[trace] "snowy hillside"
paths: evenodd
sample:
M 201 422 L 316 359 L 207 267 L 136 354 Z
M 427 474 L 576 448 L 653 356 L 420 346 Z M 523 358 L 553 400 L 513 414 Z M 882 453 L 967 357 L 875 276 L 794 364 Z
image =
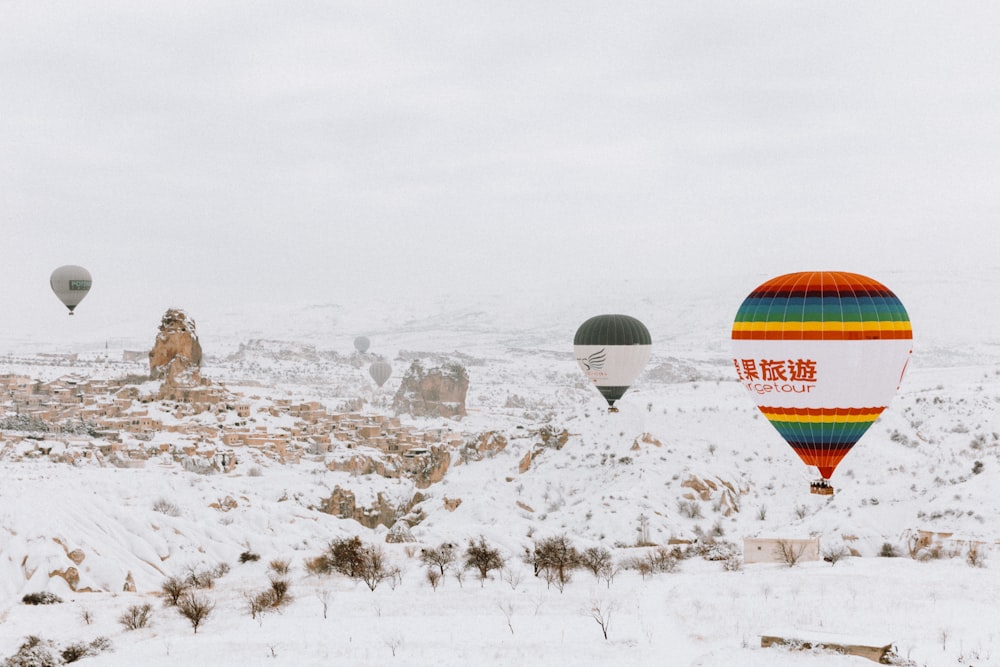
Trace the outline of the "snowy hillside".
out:
M 903 275 L 885 278 L 908 305 L 916 334 L 913 360 L 897 398 L 836 471 L 831 498 L 808 493 L 813 476 L 761 415 L 735 379 L 728 347 L 728 326 L 753 277 L 735 287 L 684 285 L 614 305 L 646 322 L 653 335 L 653 357 L 614 415 L 579 372 L 569 348 L 576 325 L 605 306 L 527 294 L 515 304 L 492 296 L 470 305 L 445 300 L 387 308 L 368 303 L 299 307 L 237 315 L 195 314 L 205 354 L 203 376 L 266 400 L 318 399 L 330 410 L 360 398 L 363 413 L 385 413 L 411 359 L 460 362 L 469 373 L 468 415 L 463 421 L 402 419 L 415 427 L 452 429 L 470 439 L 489 431 L 503 436 L 504 448 L 476 456 L 455 454 L 444 480 L 420 491 L 425 499 L 407 514 L 414 543 L 386 544 L 387 527 L 371 528 L 318 511 L 335 487 L 351 489 L 363 505 L 379 495 L 402 504 L 416 492 L 412 481 L 333 471 L 314 459 L 286 465 L 264 456 L 245 458 L 230 474 L 198 474 L 166 461 L 135 469 L 57 463 L 6 455 L 0 469 L 0 656 L 12 656 L 31 634 L 65 645 L 107 636 L 114 649 L 86 659 L 86 664 L 386 664 L 575 664 L 847 665 L 861 660 L 829 653 L 760 648 L 760 635 L 779 632 L 890 642 L 911 665 L 1000 664 L 995 625 L 1000 504 L 994 491 L 1000 470 L 1000 340 L 942 320 L 962 304 L 943 284 Z M 11 339 L 0 352 L 5 371 L 50 379 L 69 372 L 93 378 L 144 372 L 141 362 L 121 362 L 122 350 L 149 347 L 157 324 L 149 321 L 115 337 L 109 325 L 83 324 L 90 342 L 62 331 L 56 344 Z M 541 539 L 567 535 L 578 548 L 606 547 L 620 565 L 656 549 L 715 544 L 723 559 L 684 558 L 673 572 L 650 573 L 625 568 L 607 581 L 579 569 L 562 591 L 534 575 L 521 556 Z M 383 547 L 400 574 L 372 591 L 356 579 L 310 573 L 306 566 L 334 540 L 354 536 Z M 419 549 L 454 542 L 461 550 L 481 535 L 507 558 L 507 568 L 482 583 L 472 570 L 431 586 Z M 205 594 L 216 606 L 198 633 L 157 595 L 164 580 L 220 566 L 227 570 Z M 831 563 L 739 565 L 744 537 L 819 538 L 824 553 L 854 554 Z M 247 594 L 268 585 L 270 560 L 290 562 L 291 602 L 256 619 L 247 610 Z M 952 534 L 927 563 L 910 559 L 917 530 Z M 130 605 L 152 604 L 151 627 L 128 631 L 117 619 Z M 366 360 L 378 355 L 392 362 L 394 374 L 381 391 L 368 378 Z M 29 607 L 22 596 L 47 590 L 64 603 Z M 367 357 L 356 355 L 350 343 L 362 332 L 373 341 Z M 980 546 L 981 568 L 967 564 L 969 541 Z M 80 353 L 72 362 L 37 355 L 58 350 Z M 70 586 L 64 573 L 73 565 L 79 578 Z M 611 611 L 607 640 L 598 623 Z M 260 562 L 239 562 L 247 551 L 261 556 Z M 121 592 L 128 579 L 137 591 Z

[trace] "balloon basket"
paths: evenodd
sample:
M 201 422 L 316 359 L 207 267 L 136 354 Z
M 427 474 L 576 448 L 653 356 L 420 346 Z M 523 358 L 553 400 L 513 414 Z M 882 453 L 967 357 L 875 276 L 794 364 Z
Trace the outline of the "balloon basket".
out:
M 608 408 L 608 412 L 611 413 L 618 413 L 619 411 L 619 409 L 617 407 L 611 406 Z
M 831 486 L 827 480 L 818 480 L 810 483 L 810 491 L 812 494 L 823 495 L 834 495 L 834 487 Z

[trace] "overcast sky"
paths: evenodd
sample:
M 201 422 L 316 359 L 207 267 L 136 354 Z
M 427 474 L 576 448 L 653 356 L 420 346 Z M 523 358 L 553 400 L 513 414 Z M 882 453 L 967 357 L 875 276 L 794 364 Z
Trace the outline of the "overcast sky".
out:
M 29 332 L 47 329 L 61 307 L 49 290 L 48 275 L 59 264 L 82 264 L 92 271 L 95 286 L 75 317 L 110 318 L 125 308 L 158 316 L 171 305 L 202 315 L 251 308 L 258 302 L 330 303 L 349 295 L 467 294 L 542 289 L 559 296 L 661 290 L 675 280 L 733 274 L 760 278 L 798 270 L 849 270 L 880 277 L 909 269 L 942 273 L 998 266 L 1000 207 L 1000 4 L 991 2 L 502 2 L 180 2 L 0 0 L 0 211 L 3 326 Z

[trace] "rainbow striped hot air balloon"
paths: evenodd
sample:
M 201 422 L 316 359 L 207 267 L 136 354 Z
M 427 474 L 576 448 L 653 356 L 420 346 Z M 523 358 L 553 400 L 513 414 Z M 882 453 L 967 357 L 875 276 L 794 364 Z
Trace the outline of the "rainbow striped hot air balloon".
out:
M 863 275 L 841 272 L 803 272 L 778 276 L 758 286 L 744 301 L 737 312 L 732 331 L 734 362 L 738 376 L 760 410 L 806 464 L 818 467 L 822 479 L 812 485 L 816 493 L 833 493 L 828 481 L 839 463 L 885 409 L 898 388 L 913 348 L 910 320 L 900 300 L 884 285 Z

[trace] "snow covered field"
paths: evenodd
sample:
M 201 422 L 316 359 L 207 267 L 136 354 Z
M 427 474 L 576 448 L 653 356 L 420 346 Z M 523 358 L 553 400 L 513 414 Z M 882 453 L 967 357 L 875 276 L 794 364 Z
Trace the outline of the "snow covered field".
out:
M 733 307 L 709 294 L 687 293 L 685 302 L 661 308 L 640 300 L 622 307 L 649 324 L 655 349 L 645 372 L 612 415 L 575 367 L 569 345 L 574 327 L 592 312 L 576 313 L 581 304 L 520 312 L 491 303 L 412 306 L 387 313 L 369 305 L 316 307 L 235 319 L 198 317 L 207 377 L 232 385 L 252 381 L 263 395 L 317 397 L 332 408 L 343 398 L 365 397 L 370 412 L 387 402 L 407 364 L 400 355 L 462 359 L 470 374 L 469 416 L 460 423 L 414 420 L 416 424 L 501 432 L 509 440 L 505 450 L 477 461 L 455 460 L 444 481 L 428 488 L 412 544 L 385 544 L 386 528 L 371 530 L 313 509 L 337 486 L 404 499 L 414 490 L 410 482 L 332 472 L 312 460 L 287 467 L 262 458 L 227 475 L 197 475 L 169 465 L 132 469 L 69 466 L 41 461 L 0 462 L 0 656 L 12 656 L 31 634 L 63 647 L 107 636 L 113 649 L 80 662 L 94 665 L 529 664 L 826 665 L 870 664 L 861 657 L 759 646 L 761 635 L 778 634 L 806 640 L 896 646 L 899 657 L 916 665 L 1000 665 L 996 618 L 1000 524 L 995 489 L 1000 467 L 1000 370 L 995 339 L 954 345 L 946 329 L 935 330 L 934 313 L 945 307 L 929 283 L 888 279 L 910 308 L 916 334 L 914 360 L 896 400 L 836 471 L 832 498 L 807 493 L 812 476 L 751 403 L 733 376 L 726 340 Z M 858 554 L 830 562 L 727 565 L 697 557 L 680 560 L 675 571 L 649 574 L 622 568 L 610 582 L 578 569 L 562 591 L 534 574 L 520 556 L 540 539 L 566 535 L 578 549 L 604 545 L 620 565 L 650 552 L 636 543 L 704 542 L 709 537 L 741 552 L 744 537 L 820 538 L 822 551 Z M 354 366 L 317 369 L 299 358 L 261 352 L 257 359 L 227 362 L 239 343 L 258 338 L 348 353 L 353 336 L 363 331 L 393 364 L 395 374 L 381 394 Z M 310 574 L 306 566 L 334 539 L 355 536 L 384 548 L 399 577 L 370 588 L 345 576 Z M 72 366 L 42 366 L 24 341 L 7 341 L 9 370 L 41 375 L 122 373 L 104 333 L 90 333 L 90 342 L 61 341 L 34 350 L 81 349 L 81 359 Z M 470 569 L 459 582 L 453 566 L 435 589 L 428 580 L 418 549 L 453 542 L 462 550 L 480 535 L 500 550 L 508 565 L 483 581 Z M 164 579 L 220 565 L 229 570 L 203 593 L 216 607 L 197 631 L 157 594 Z M 290 603 L 252 619 L 246 597 L 269 586 L 269 562 L 287 559 Z M 916 530 L 953 534 L 936 556 L 920 561 L 908 557 Z M 71 550 L 83 551 L 79 583 L 106 592 L 74 592 L 51 571 L 64 568 Z M 517 466 L 538 444 L 539 427 L 568 431 L 565 447 L 543 448 L 523 474 Z M 118 619 L 131 605 L 152 605 L 151 625 L 127 632 Z M 64 603 L 29 607 L 20 598 L 42 590 L 57 594 Z M 144 335 L 137 324 L 132 338 L 117 345 L 141 350 Z M 704 496 L 695 495 L 692 479 L 715 484 Z M 979 567 L 968 563 L 968 541 L 978 544 Z M 246 550 L 261 555 L 259 562 L 239 562 Z M 129 572 L 138 592 L 121 592 Z M 444 498 L 463 501 L 453 512 L 444 507 Z M 148 346 L 156 323 L 146 323 Z

